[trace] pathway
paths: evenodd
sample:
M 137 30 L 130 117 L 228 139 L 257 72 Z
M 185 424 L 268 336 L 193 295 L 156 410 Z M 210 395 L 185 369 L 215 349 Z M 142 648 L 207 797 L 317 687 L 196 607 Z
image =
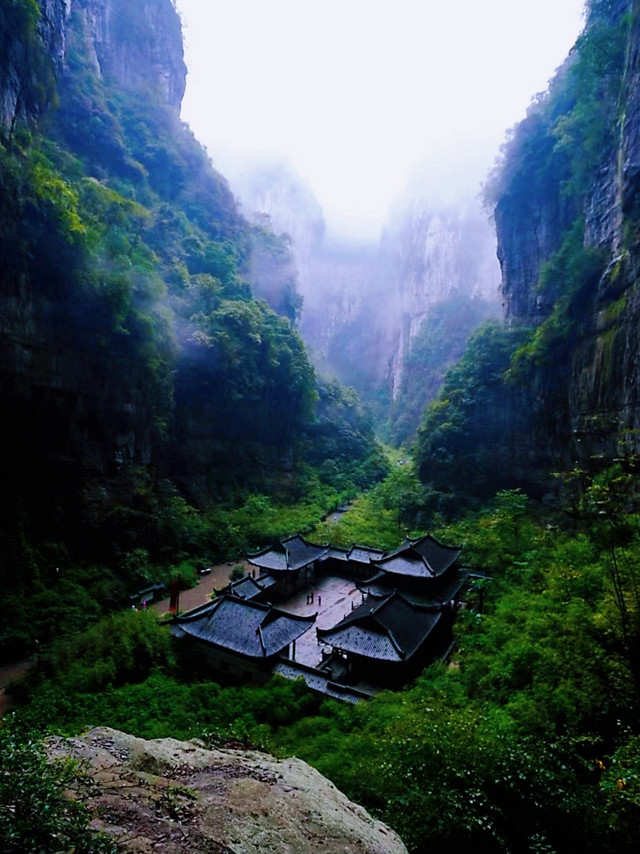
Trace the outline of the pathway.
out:
M 210 601 L 213 590 L 225 587 L 229 582 L 229 574 L 235 565 L 247 566 L 245 559 L 232 562 L 214 566 L 209 574 L 200 576 L 198 583 L 195 587 L 180 592 L 179 605 L 180 612 L 186 612 Z M 166 598 L 151 605 L 151 609 L 162 616 L 169 612 L 170 599 Z

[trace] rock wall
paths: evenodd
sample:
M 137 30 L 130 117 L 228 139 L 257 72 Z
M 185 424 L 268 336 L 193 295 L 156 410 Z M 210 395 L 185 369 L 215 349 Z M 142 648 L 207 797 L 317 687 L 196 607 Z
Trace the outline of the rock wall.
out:
M 69 9 L 69 0 L 39 0 L 40 18 L 36 24 L 30 16 L 29 4 L 17 2 L 0 7 L 0 131 L 5 133 L 13 127 L 16 120 L 35 121 L 50 102 L 55 75 L 60 71 L 64 55 L 67 17 Z
M 619 455 L 640 452 L 638 433 L 640 426 L 640 298 L 640 242 L 638 238 L 640 219 L 640 5 L 639 1 L 611 3 L 611 15 L 632 14 L 625 49 L 626 61 L 622 81 L 622 96 L 610 105 L 613 139 L 600 154 L 598 166 L 590 171 L 587 184 L 570 194 L 566 188 L 572 177 L 571 157 L 562 158 L 556 149 L 558 124 L 537 128 L 540 117 L 533 112 L 522 124 L 528 143 L 515 170 L 508 160 L 505 168 L 516 173 L 506 183 L 495 210 L 503 289 L 508 317 L 512 324 L 538 326 L 549 319 L 562 298 L 572 301 L 564 316 L 568 329 L 563 358 L 539 365 L 528 395 L 538 429 L 532 440 L 552 465 L 590 464 L 595 459 L 611 459 Z M 605 271 L 594 286 L 583 288 L 578 297 L 560 293 L 547 294 L 539 285 L 543 266 L 555 256 L 570 226 L 582 217 L 584 248 L 600 251 Z M 558 89 L 571 68 L 571 57 L 556 79 Z M 570 153 L 574 163 L 587 152 L 578 149 Z M 555 167 L 547 168 L 554 156 Z
M 73 9 L 77 9 L 86 23 L 97 67 L 108 82 L 128 91 L 152 93 L 179 112 L 186 85 L 186 67 L 184 62 L 180 19 L 172 0 L 71 0 Z
M 0 473 L 7 492 L 3 506 L 9 514 L 27 509 L 33 529 L 52 532 L 75 519 L 81 528 L 82 512 L 104 514 L 114 494 L 115 482 L 127 467 L 149 465 L 158 436 L 154 421 L 157 404 L 134 351 L 131 335 L 102 335 L 100 308 L 72 277 L 79 258 L 63 240 L 49 239 L 56 217 L 47 218 L 47 200 L 36 196 L 35 206 L 28 201 L 30 175 L 18 143 L 16 155 L 3 161 L 3 196 L 0 203 L 0 399 L 2 409 Z M 170 0 L 137 0 L 126 8 L 122 0 L 41 0 L 39 20 L 26 16 L 30 3 L 3 4 L 0 13 L 0 125 L 6 134 L 20 121 L 34 126 L 52 100 L 52 92 L 65 73 L 72 26 L 78 26 L 77 12 L 99 73 L 114 86 L 146 92 L 150 100 L 159 100 L 178 112 L 184 88 L 185 74 L 179 16 Z M 138 21 L 135 39 L 121 27 Z M 118 499 L 128 501 L 130 484 Z
M 586 206 L 585 244 L 603 247 L 609 252 L 609 264 L 599 283 L 591 306 L 591 322 L 573 357 L 568 397 L 572 434 L 583 448 L 578 449 L 579 457 L 588 454 L 604 454 L 607 458 L 640 452 L 640 333 L 640 244 L 639 236 L 640 212 L 640 3 L 635 0 L 631 5 L 632 18 L 623 91 L 623 110 L 617 147 L 609 155 L 590 191 Z
M 403 382 L 405 359 L 412 341 L 435 304 L 456 292 L 488 299 L 496 316 L 501 312 L 498 302 L 499 271 L 495 253 L 495 237 L 484 213 L 480 211 L 476 203 L 463 198 L 447 204 L 429 199 L 429 191 L 414 186 L 412 200 L 405 199 L 390 217 L 379 243 L 360 243 L 326 237 L 321 207 L 310 191 L 284 165 L 232 171 L 230 177 L 249 217 L 268 216 L 276 230 L 290 234 L 298 272 L 298 285 L 303 301 L 299 322 L 301 335 L 313 355 L 316 366 L 350 386 L 378 410 L 381 399 L 395 400 Z

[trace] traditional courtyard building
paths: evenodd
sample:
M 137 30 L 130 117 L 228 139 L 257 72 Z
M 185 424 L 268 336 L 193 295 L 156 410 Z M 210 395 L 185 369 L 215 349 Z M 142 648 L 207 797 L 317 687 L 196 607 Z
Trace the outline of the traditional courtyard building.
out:
M 376 574 L 370 579 L 359 585 L 365 594 L 378 598 L 384 598 L 394 591 L 400 591 L 407 598 L 414 602 L 442 606 L 452 603 L 456 604 L 460 595 L 468 580 L 468 574 L 460 568 L 459 561 L 462 548 L 443 545 L 429 534 L 418 539 L 408 541 L 405 545 L 375 562 Z
M 238 598 L 248 601 L 267 601 L 277 585 L 277 579 L 267 573 L 256 578 L 251 575 L 245 575 L 244 577 L 230 583 L 225 587 L 215 592 L 219 595 L 231 594 Z
M 317 615 L 303 616 L 289 613 L 264 603 L 244 600 L 232 595 L 224 595 L 210 603 L 173 620 L 173 637 L 191 641 L 191 658 L 197 670 L 215 672 L 244 681 L 268 677 L 277 659 L 288 658 L 295 661 L 295 641 L 314 624 Z
M 271 574 L 277 581 L 277 588 L 274 592 L 282 596 L 288 595 L 312 582 L 315 576 L 317 562 L 326 556 L 329 551 L 329 546 L 319 546 L 308 542 L 299 534 L 280 541 L 277 545 L 248 556 L 249 563 L 257 567 L 262 571 Z
M 348 549 L 312 544 L 298 534 L 248 557 L 253 573 L 229 584 L 215 601 L 174 620 L 174 635 L 191 643 L 192 658 L 203 672 L 208 670 L 238 681 L 265 677 L 274 671 L 291 678 L 303 678 L 313 690 L 353 702 L 383 687 L 396 688 L 416 677 L 429 662 L 446 655 L 453 642 L 452 624 L 469 576 L 459 565 L 461 548 L 446 546 L 429 535 L 409 541 L 388 555 L 381 549 L 355 545 Z M 292 612 L 274 607 L 269 602 L 286 600 Z M 296 662 L 296 640 L 300 657 Z M 320 627 L 315 623 L 320 612 Z
M 321 560 L 321 568 L 324 573 L 335 572 L 341 574 L 346 574 L 355 579 L 369 579 L 378 572 L 374 562 L 384 557 L 386 551 L 365 546 L 354 545 L 347 549 L 331 546 Z
M 440 607 L 414 603 L 396 591 L 380 599 L 370 598 L 330 629 L 316 629 L 319 643 L 328 645 L 343 662 L 345 669 L 345 681 L 352 683 L 362 682 L 395 688 L 416 676 L 431 660 L 445 653 L 450 643 L 451 614 Z M 332 663 L 328 660 L 325 666 L 331 670 Z

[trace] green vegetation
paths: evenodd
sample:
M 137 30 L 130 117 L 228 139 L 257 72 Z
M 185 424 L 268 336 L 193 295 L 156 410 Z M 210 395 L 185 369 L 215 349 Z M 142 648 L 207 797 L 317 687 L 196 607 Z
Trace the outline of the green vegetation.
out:
M 588 0 L 586 26 L 569 57 L 551 82 L 548 91 L 540 95 L 532 102 L 526 118 L 516 126 L 503 150 L 503 155 L 485 189 L 486 198 L 491 206 L 509 206 L 528 197 L 530 203 L 535 201 L 539 210 L 556 201 L 562 213 L 564 229 L 558 236 L 561 240 L 575 217 L 579 215 L 593 175 L 610 157 L 617 134 L 630 21 L 627 0 Z
M 82 775 L 79 766 L 70 760 L 48 760 L 43 744 L 34 733 L 12 720 L 5 720 L 0 730 L 0 847 L 5 854 L 23 854 L 27 852 L 45 851 L 49 854 L 61 854 L 72 851 L 82 854 L 115 854 L 117 847 L 106 835 L 92 832 L 89 827 L 89 816 L 81 803 L 70 799 L 65 793 Z
M 430 501 L 449 518 L 461 507 L 491 496 L 498 489 L 524 485 L 539 496 L 550 489 L 548 472 L 584 455 L 576 428 L 584 410 L 599 405 L 625 381 L 616 362 L 623 336 L 611 325 L 626 304 L 619 278 L 629 258 L 623 247 L 618 263 L 607 272 L 607 284 L 600 285 L 611 255 L 608 238 L 586 232 L 598 229 L 593 220 L 593 179 L 615 163 L 630 20 L 624 0 L 587 3 L 587 24 L 572 53 L 551 82 L 549 90 L 536 98 L 524 119 L 514 129 L 485 191 L 487 202 L 494 211 L 504 254 L 511 322 L 507 329 L 488 325 L 473 336 L 460 363 L 449 372 L 435 401 L 427 408 L 415 443 L 419 478 L 434 491 Z M 592 341 L 596 341 L 597 388 L 590 389 L 585 375 Z
M 416 460 L 390 466 L 354 393 L 315 375 L 292 323 L 299 306 L 287 239 L 245 224 L 223 179 L 211 169 L 204 152 L 167 105 L 110 89 L 96 70 L 81 15 L 73 9 L 66 69 L 48 136 L 17 123 L 0 142 L 0 278 L 8 356 L 25 376 L 24 348 L 49 382 L 3 394 L 3 441 L 11 450 L 3 464 L 0 657 L 35 654 L 33 681 L 16 693 L 21 713 L 0 728 L 0 847 L 9 851 L 108 851 L 110 843 L 87 835 L 85 813 L 61 794 L 78 769 L 48 762 L 37 742 L 44 724 L 64 734 L 102 723 L 146 737 L 200 737 L 215 745 L 231 738 L 309 760 L 349 795 L 395 826 L 413 852 L 636 852 L 640 822 L 640 533 L 635 458 L 622 456 L 615 468 L 561 474 L 557 513 L 535 503 L 516 487 L 531 480 L 548 490 L 549 443 L 570 452 L 565 383 L 573 340 L 586 329 L 585 312 L 603 268 L 602 254 L 584 248 L 583 207 L 588 177 L 610 157 L 617 126 L 628 17 L 620 0 L 591 0 L 588 27 L 569 63 L 515 131 L 489 192 L 500 216 L 553 208 L 555 225 L 535 296 L 535 328 L 482 326 L 427 411 L 416 444 Z M 452 661 L 433 665 L 412 685 L 355 707 L 323 700 L 299 684 L 276 679 L 263 686 L 229 687 L 193 679 L 153 614 L 122 609 L 129 593 L 156 579 L 192 578 L 196 562 L 235 558 L 244 550 L 301 530 L 313 539 L 394 548 L 407 535 L 428 529 L 445 542 L 464 544 L 464 556 L 477 575 L 456 625 L 457 647 Z M 14 0 L 0 9 L 1 48 L 12 26 L 26 49 L 30 99 L 41 108 L 50 97 L 46 64 L 40 65 L 35 2 Z M 444 306 L 436 324 L 423 331 L 410 357 L 429 367 L 455 337 Z M 616 284 L 621 269 L 611 269 L 612 299 L 600 307 L 610 328 L 627 303 Z M 121 28 L 135 34 L 143 23 L 139 4 L 119 4 Z M 352 507 L 336 522 L 321 521 L 330 511 L 353 499 Z M 605 364 L 615 362 L 614 333 L 602 343 Z M 0 49 L 0 72 L 16 57 Z M 398 429 L 408 435 L 415 412 Z
M 496 453 L 503 443 L 507 423 L 510 436 L 514 433 L 514 406 L 510 404 L 504 378 L 514 351 L 521 344 L 525 333 L 517 329 L 508 329 L 489 321 L 471 336 L 466 352 L 458 364 L 449 371 L 437 399 L 427 408 L 416 442 L 416 460 L 420 479 L 435 491 L 431 498 L 434 508 L 449 516 L 454 515 L 461 502 L 469 502 L 478 497 L 488 498 L 500 487 L 516 485 L 518 475 L 512 468 L 513 461 Z M 523 433 L 531 429 L 526 410 L 518 427 Z
M 403 692 L 385 692 L 371 702 L 354 707 L 323 700 L 299 684 L 276 679 L 263 686 L 223 687 L 211 682 L 190 682 L 182 665 L 178 676 L 161 627 L 153 628 L 151 614 L 123 614 L 116 632 L 103 625 L 75 639 L 59 643 L 43 663 L 39 684 L 22 713 L 26 721 L 48 721 L 57 731 L 72 732 L 90 725 L 112 725 L 145 737 L 204 737 L 211 745 L 237 738 L 280 754 L 294 754 L 312 763 L 349 795 L 394 825 L 413 852 L 466 850 L 476 846 L 487 852 L 572 851 L 634 852 L 639 805 L 637 648 L 640 637 L 640 529 L 632 473 L 620 467 L 590 479 L 577 472 L 567 477 L 567 488 L 582 483 L 570 527 L 537 506 L 520 491 L 504 491 L 481 511 L 434 533 L 446 542 L 464 542 L 466 562 L 491 576 L 477 579 L 457 623 L 458 647 L 451 664 L 435 664 Z M 376 519 L 386 496 L 390 504 L 407 491 L 418 494 L 413 474 L 397 466 L 369 508 Z M 131 673 L 130 661 L 141 661 L 140 669 Z M 156 656 L 140 655 L 140 649 L 157 650 Z
M 471 334 L 490 314 L 491 307 L 486 300 L 464 293 L 454 292 L 444 301 L 435 305 L 412 341 L 403 366 L 401 387 L 397 396 L 391 405 L 388 418 L 390 439 L 395 445 L 411 442 L 419 426 L 425 407 L 437 396 L 447 371 L 460 359 Z

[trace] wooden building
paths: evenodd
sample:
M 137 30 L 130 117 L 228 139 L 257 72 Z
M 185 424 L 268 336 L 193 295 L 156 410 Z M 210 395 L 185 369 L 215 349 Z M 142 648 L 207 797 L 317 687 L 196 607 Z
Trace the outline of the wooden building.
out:
M 217 595 L 231 594 L 238 598 L 249 601 L 267 601 L 277 586 L 277 579 L 268 573 L 266 573 L 256 578 L 251 575 L 247 575 L 235 581 L 231 582 L 225 587 L 216 591 Z
M 326 554 L 321 558 L 320 567 L 323 573 L 328 574 L 334 573 L 348 576 L 355 579 L 369 579 L 378 572 L 374 562 L 384 557 L 386 551 L 356 544 L 347 549 L 336 547 L 329 547 Z
M 459 561 L 462 548 L 445 546 L 429 534 L 418 539 L 409 541 L 403 546 L 375 562 L 376 574 L 359 585 L 365 594 L 380 598 L 384 598 L 394 591 L 402 592 L 405 597 L 424 604 L 445 606 L 451 603 L 457 604 L 460 595 L 468 580 L 468 574 L 460 568 Z
M 249 575 L 226 586 L 215 601 L 174 620 L 174 635 L 188 642 L 198 668 L 244 681 L 267 677 L 271 671 L 304 678 L 308 685 L 331 696 L 348 695 L 351 701 L 379 688 L 396 688 L 416 677 L 429 662 L 445 655 L 452 643 L 452 624 L 469 575 L 459 565 L 461 549 L 443 545 L 429 535 L 408 542 L 389 554 L 371 547 L 355 545 L 348 549 L 317 545 L 298 534 L 248 557 L 249 563 L 260 570 L 259 576 Z M 318 614 L 307 614 L 314 595 L 304 604 L 298 592 L 316 587 L 324 619 L 330 612 L 335 622 L 331 627 L 315 630 L 319 647 L 317 664 L 295 662 L 295 644 L 314 624 Z M 291 607 L 303 611 L 303 617 L 272 606 L 270 601 L 291 599 Z M 346 597 L 343 586 L 329 580 L 332 575 L 354 583 Z M 341 619 L 343 601 L 350 600 L 353 610 Z M 326 590 L 338 590 L 335 602 L 327 601 Z M 364 599 L 358 606 L 352 595 L 358 587 Z M 309 656 L 309 638 L 305 639 L 303 648 Z
M 381 599 L 369 598 L 331 629 L 316 629 L 319 642 L 328 646 L 343 659 L 348 683 L 364 682 L 387 687 L 397 687 L 414 677 L 432 660 L 445 652 L 449 644 L 450 615 L 442 608 L 413 602 L 398 592 L 393 592 Z
M 325 557 L 329 550 L 329 546 L 320 546 L 308 542 L 299 534 L 282 540 L 274 546 L 251 555 L 247 555 L 247 560 L 262 571 L 271 575 L 277 580 L 277 586 L 275 592 L 281 596 L 289 595 L 296 590 L 311 584 L 315 576 L 318 561 Z
M 295 660 L 295 641 L 315 623 L 316 614 L 306 617 L 288 613 L 269 604 L 246 600 L 228 594 L 219 597 L 210 603 L 184 615 L 174 618 L 172 632 L 175 638 L 188 643 L 191 660 L 199 672 L 213 672 L 241 681 L 268 678 L 277 659 L 283 657 Z

